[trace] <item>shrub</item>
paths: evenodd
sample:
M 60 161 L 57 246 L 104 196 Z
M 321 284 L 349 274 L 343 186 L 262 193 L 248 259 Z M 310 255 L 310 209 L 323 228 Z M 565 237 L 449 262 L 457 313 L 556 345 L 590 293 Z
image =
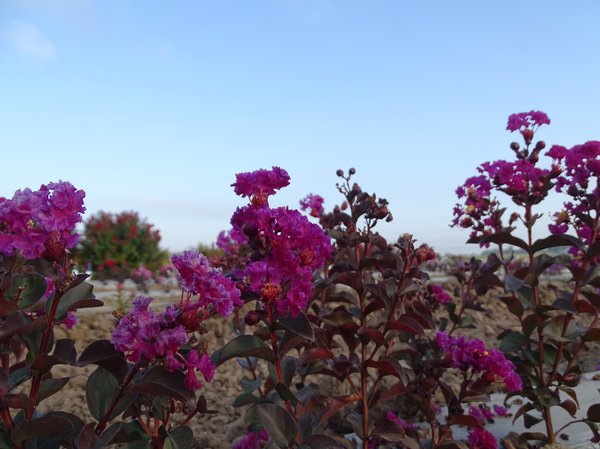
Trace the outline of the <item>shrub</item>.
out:
M 84 264 L 91 262 L 93 272 L 98 278 L 103 279 L 113 278 L 121 280 L 130 276 L 134 270 L 141 266 L 156 273 L 167 259 L 167 253 L 159 247 L 161 233 L 145 220 L 140 218 L 137 212 L 123 212 L 116 214 L 101 211 L 85 221 L 83 237 L 80 241 L 78 256 L 79 261 Z

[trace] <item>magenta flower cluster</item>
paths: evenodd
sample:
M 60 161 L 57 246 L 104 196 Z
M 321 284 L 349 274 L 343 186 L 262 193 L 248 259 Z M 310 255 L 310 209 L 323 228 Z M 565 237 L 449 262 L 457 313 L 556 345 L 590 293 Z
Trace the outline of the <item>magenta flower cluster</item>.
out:
M 503 381 L 508 391 L 518 391 L 522 388 L 521 378 L 515 371 L 515 367 L 513 363 L 505 358 L 504 354 L 500 351 L 495 349 L 486 349 L 483 342 L 478 339 L 468 340 L 464 336 L 460 337 L 452 336 L 445 332 L 438 332 L 436 335 L 436 341 L 439 347 L 444 351 L 452 366 L 460 369 L 464 371 L 471 369 L 477 373 L 481 373 L 481 378 L 485 381 L 491 383 L 495 382 L 499 379 Z
M 183 290 L 191 294 L 200 296 L 196 302 L 186 301 L 185 311 L 193 310 L 197 311 L 212 308 L 224 317 L 228 316 L 234 308 L 243 305 L 239 291 L 233 282 L 218 269 L 211 266 L 205 256 L 195 251 L 187 251 L 172 257 L 172 262 L 178 272 L 178 279 Z
M 240 173 L 236 174 L 236 182 L 231 186 L 234 186 L 234 192 L 239 196 L 251 198 L 251 201 L 260 204 L 266 203 L 268 196 L 272 195 L 278 190 L 290 184 L 290 177 L 285 169 L 278 167 L 274 167 L 270 170 L 261 169 L 256 171 Z
M 289 183 L 289 178 L 284 170 L 274 166 L 271 171 L 261 170 L 236 176 L 235 191 L 242 196 L 251 196 L 251 203 L 236 210 L 231 219 L 232 229 L 229 236 L 240 244 L 247 243 L 254 251 L 251 259 L 241 273 L 251 291 L 255 292 L 262 300 L 276 305 L 277 312 L 281 314 L 290 313 L 295 316 L 306 306 L 311 296 L 313 271 L 322 267 L 324 263 L 331 255 L 332 249 L 329 237 L 316 224 L 310 223 L 306 217 L 299 212 L 285 207 L 271 208 L 268 204 L 268 197 L 276 189 Z M 248 179 L 258 183 L 259 187 L 248 185 Z M 260 195 L 260 201 L 255 201 L 256 195 Z M 272 180 L 280 180 L 279 184 Z
M 448 293 L 444 290 L 444 288 L 438 285 L 430 285 L 429 288 L 432 296 L 435 298 L 436 302 L 444 304 L 449 303 L 453 300 L 452 299 Z
M 550 125 L 550 119 L 545 112 L 531 110 L 533 111 L 512 114 L 509 116 L 506 129 L 512 132 L 525 129 L 534 129 L 544 124 Z
M 76 189 L 72 184 L 62 181 L 41 186 L 39 190 L 35 191 L 28 189 L 16 191 L 12 199 L 0 197 L 0 254 L 11 256 L 18 253 L 29 259 L 44 257 L 55 260 L 64 255 L 64 250 L 74 247 L 80 236 L 74 232 L 75 225 L 83 220 L 81 214 L 86 210 L 82 203 L 86 192 Z
M 559 234 L 567 232 L 569 224 L 573 226 L 579 238 L 589 245 L 597 238 L 589 224 L 579 217 L 588 216 L 593 220 L 600 215 L 600 188 L 598 180 L 600 175 L 600 141 L 589 141 L 583 144 L 567 149 L 562 146 L 554 145 L 546 154 L 557 163 L 563 164 L 564 169 L 556 184 L 556 190 L 567 194 L 571 199 L 564 203 L 565 210 L 555 214 L 555 222 L 548 227 L 552 233 Z
M 475 428 L 469 432 L 468 437 L 469 449 L 497 449 L 498 445 L 496 440 L 493 434 L 485 429 L 479 428 Z
M 304 198 L 299 201 L 301 211 L 307 211 L 310 215 L 314 217 L 318 217 L 322 215 L 324 211 L 323 205 L 324 201 L 323 197 L 319 195 L 310 193 Z
M 170 306 L 160 313 L 155 313 L 149 306 L 153 299 L 149 297 L 139 297 L 134 300 L 131 309 L 128 314 L 120 319 L 111 336 L 111 340 L 116 349 L 125 353 L 128 360 L 136 364 L 146 361 L 150 363 L 160 363 L 172 370 L 187 369 L 185 383 L 188 388 L 197 389 L 201 387 L 196 375 L 196 370 L 202 374 L 206 382 L 211 381 L 215 371 L 215 367 L 207 353 L 201 355 L 193 348 L 188 350 L 187 356 L 183 355 L 182 348 L 189 340 L 188 333 L 185 327 L 180 321 L 180 315 L 175 307 Z
M 266 446 L 266 444 L 269 440 L 268 432 L 264 429 L 256 432 L 255 431 L 251 431 L 244 435 L 234 443 L 233 449 L 261 449 Z

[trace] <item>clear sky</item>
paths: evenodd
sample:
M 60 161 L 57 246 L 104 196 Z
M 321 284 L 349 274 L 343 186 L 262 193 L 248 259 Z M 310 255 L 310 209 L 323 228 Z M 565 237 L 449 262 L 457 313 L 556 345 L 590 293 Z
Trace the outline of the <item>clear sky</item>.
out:
M 553 123 L 538 133 L 545 141 L 569 146 L 600 137 L 600 1 L 574 1 L 230 0 L 0 0 L 0 196 L 11 196 L 16 189 L 64 179 L 85 190 L 88 212 L 135 210 L 161 230 L 164 245 L 174 251 L 213 241 L 241 201 L 230 188 L 235 173 L 278 165 L 288 170 L 293 180 L 274 203 L 294 206 L 308 192 L 323 194 L 330 208 L 337 200 L 335 169 L 356 166 L 359 185 L 388 199 L 395 221 L 380 228 L 389 239 L 407 231 L 443 252 L 464 250 L 467 232 L 449 228 L 455 187 L 474 173 L 476 165 L 487 160 L 512 157 L 508 145 L 515 138 L 504 130 L 509 113 L 537 109 L 547 112 Z

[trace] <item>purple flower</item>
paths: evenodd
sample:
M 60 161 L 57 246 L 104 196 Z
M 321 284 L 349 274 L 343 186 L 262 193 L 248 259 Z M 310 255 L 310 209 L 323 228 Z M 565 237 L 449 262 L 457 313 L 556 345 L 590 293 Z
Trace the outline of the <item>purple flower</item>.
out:
M 243 304 L 239 291 L 231 280 L 224 276 L 221 271 L 211 266 L 205 256 L 195 251 L 186 251 L 178 255 L 172 257 L 173 264 L 179 273 L 178 278 L 183 289 L 193 294 L 200 295 L 196 306 L 199 308 L 208 308 L 212 306 L 217 312 L 223 316 L 227 316 L 232 312 L 234 308 Z
M 249 432 L 236 441 L 232 449 L 261 449 L 266 446 L 266 444 L 269 440 L 269 436 L 266 430 L 262 429 L 261 431 L 255 432 L 253 431 Z
M 482 373 L 482 379 L 491 383 L 495 382 L 499 378 L 503 381 L 508 391 L 517 391 L 521 389 L 522 385 L 520 377 L 515 371 L 515 366 L 511 361 L 507 360 L 502 352 L 495 349 L 486 349 L 483 342 L 480 339 L 468 340 L 464 336 L 460 337 L 456 337 L 449 335 L 445 332 L 438 332 L 436 335 L 436 341 L 439 347 L 446 353 L 453 367 L 458 368 L 464 371 L 471 369 L 476 372 Z
M 266 205 L 268 196 L 273 195 L 278 190 L 288 185 L 290 181 L 289 175 L 284 169 L 273 166 L 271 170 L 262 169 L 252 172 L 240 173 L 236 174 L 236 182 L 232 185 L 236 194 L 243 197 L 250 197 L 255 205 Z
M 196 390 L 202 387 L 195 374 L 195 370 L 198 370 L 203 376 L 206 382 L 211 382 L 215 372 L 216 368 L 209 356 L 205 352 L 200 358 L 196 350 L 190 350 L 186 359 L 187 371 L 185 382 L 186 386 L 191 389 Z
M 0 253 L 9 256 L 20 253 L 27 259 L 35 259 L 43 256 L 51 260 L 57 260 L 64 255 L 64 251 L 76 245 L 79 236 L 74 232 L 76 223 L 81 221 L 81 214 L 86 210 L 83 206 L 84 191 L 75 189 L 69 182 L 60 181 L 41 186 L 40 190 L 34 191 L 27 189 L 16 191 L 12 199 L 0 198 Z
M 184 326 L 174 323 L 174 314 L 170 311 L 157 315 L 148 307 L 153 298 L 147 297 L 138 297 L 134 301 L 131 309 L 127 315 L 120 319 L 111 336 L 111 340 L 116 349 L 125 353 L 128 359 L 133 363 L 137 363 L 144 359 L 150 361 L 163 358 L 165 362 L 172 370 L 181 367 L 182 363 L 175 358 L 180 347 L 187 342 L 187 334 Z
M 319 217 L 324 211 L 323 207 L 324 199 L 320 195 L 312 194 L 312 193 L 307 195 L 304 199 L 300 200 L 300 207 L 302 211 L 308 211 L 311 216 L 315 217 Z
M 448 303 L 452 301 L 452 299 L 448 293 L 441 286 L 437 285 L 431 285 L 430 288 L 431 293 L 435 298 L 435 300 L 439 303 Z
M 512 132 L 526 128 L 532 128 L 541 126 L 543 124 L 550 124 L 550 120 L 548 116 L 543 111 L 532 111 L 520 113 L 512 114 L 509 116 L 506 129 Z
M 469 448 L 474 449 L 497 449 L 497 442 L 494 436 L 490 432 L 480 428 L 474 428 L 468 435 Z

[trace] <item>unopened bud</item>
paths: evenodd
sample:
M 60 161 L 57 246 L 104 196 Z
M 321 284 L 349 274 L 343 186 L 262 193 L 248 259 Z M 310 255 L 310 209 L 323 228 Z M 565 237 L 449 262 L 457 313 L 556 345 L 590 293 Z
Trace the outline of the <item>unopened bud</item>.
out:
M 349 174 L 352 175 L 354 175 L 356 173 L 356 169 L 354 168 L 350 168 L 349 170 Z
M 340 169 L 339 168 L 336 172 L 336 175 L 339 177 L 343 177 L 344 175 L 344 171 Z
M 520 148 L 520 145 L 516 142 L 512 142 L 510 145 L 510 147 L 513 151 L 518 152 Z
M 260 317 L 258 313 L 254 310 L 247 312 L 244 318 L 244 322 L 248 325 L 250 326 L 255 325 L 260 321 Z

